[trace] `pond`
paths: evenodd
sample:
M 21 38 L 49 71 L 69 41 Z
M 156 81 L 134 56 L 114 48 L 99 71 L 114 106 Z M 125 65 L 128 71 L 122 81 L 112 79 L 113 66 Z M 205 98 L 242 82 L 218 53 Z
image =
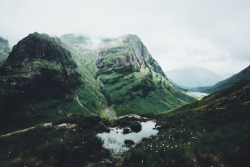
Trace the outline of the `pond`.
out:
M 96 135 L 99 137 L 104 141 L 103 147 L 110 150 L 111 153 L 113 157 L 119 158 L 123 152 L 124 152 L 130 149 L 124 145 L 124 141 L 128 139 L 132 140 L 136 143 L 138 143 L 142 138 L 151 136 L 152 135 L 156 135 L 158 132 L 158 130 L 154 130 L 155 126 L 156 123 L 152 121 L 149 121 L 145 122 L 141 122 L 142 128 L 142 130 L 141 131 L 137 133 L 133 132 L 128 134 L 123 134 L 123 129 L 115 128 L 111 128 L 111 130 L 108 134 L 107 132 L 99 133 Z
M 208 96 L 210 94 L 199 92 L 188 92 L 185 94 L 190 94 L 198 96 Z

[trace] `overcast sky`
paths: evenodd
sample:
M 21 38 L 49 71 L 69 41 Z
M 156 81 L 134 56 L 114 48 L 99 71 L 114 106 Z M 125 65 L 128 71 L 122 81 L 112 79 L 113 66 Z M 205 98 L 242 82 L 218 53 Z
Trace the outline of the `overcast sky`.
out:
M 25 37 L 30 33 L 36 32 L 59 36 L 70 33 L 75 33 L 84 34 L 95 37 L 105 37 L 114 38 L 128 34 L 134 34 L 138 35 L 151 54 L 158 62 L 164 71 L 191 66 L 198 66 L 206 68 L 224 77 L 227 77 L 240 71 L 250 65 L 250 0 L 0 0 L 0 36 L 9 40 L 10 46 L 14 45 L 20 40 Z

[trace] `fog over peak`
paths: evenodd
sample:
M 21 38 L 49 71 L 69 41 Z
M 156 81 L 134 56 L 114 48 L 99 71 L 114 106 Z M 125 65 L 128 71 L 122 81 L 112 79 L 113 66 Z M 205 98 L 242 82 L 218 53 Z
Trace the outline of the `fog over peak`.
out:
M 123 1 L 109 0 L 105 1 L 99 0 L 86 1 L 78 0 L 55 0 L 51 1 L 47 0 L 24 0 L 20 1 L 16 0 L 0 0 L 0 20 L 1 24 L 0 29 L 0 36 L 6 39 L 8 39 L 11 47 L 24 37 L 31 33 L 36 32 L 56 35 L 59 37 L 65 34 L 73 33 L 77 35 L 84 34 L 92 39 L 107 38 L 116 38 L 128 34 L 135 34 L 139 37 L 153 57 L 158 61 L 164 71 L 168 71 L 174 69 L 184 66 L 198 66 L 206 68 L 222 76 L 227 77 L 233 73 L 237 73 L 248 66 L 250 63 L 250 49 L 249 45 L 250 41 L 250 0 L 212 0 L 208 1 L 188 0 L 165 1 L 139 0 L 121 0 Z

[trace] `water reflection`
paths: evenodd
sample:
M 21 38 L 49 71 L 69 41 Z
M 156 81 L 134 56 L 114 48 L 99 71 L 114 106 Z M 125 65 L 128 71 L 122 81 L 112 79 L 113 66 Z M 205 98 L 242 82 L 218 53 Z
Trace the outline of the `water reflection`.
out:
M 136 143 L 140 141 L 143 137 L 148 137 L 152 135 L 156 135 L 158 132 L 158 130 L 154 130 L 153 128 L 154 128 L 156 123 L 152 121 L 149 121 L 145 122 L 141 122 L 142 128 L 142 130 L 141 131 L 137 133 L 133 132 L 128 134 L 123 134 L 123 129 L 115 128 L 111 128 L 111 130 L 108 134 L 107 132 L 97 134 L 97 136 L 101 138 L 104 142 L 103 147 L 108 149 L 110 150 L 113 157 L 120 157 L 121 154 L 129 149 L 129 148 L 124 145 L 124 140 L 129 139 L 133 140 Z

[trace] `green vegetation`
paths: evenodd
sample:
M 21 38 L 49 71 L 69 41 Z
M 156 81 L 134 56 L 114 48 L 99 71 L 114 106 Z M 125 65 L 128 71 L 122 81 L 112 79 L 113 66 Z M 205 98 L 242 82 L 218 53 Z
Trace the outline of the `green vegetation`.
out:
M 32 129 L 25 132 L 0 137 L 0 162 L 1 166 L 100 166 L 155 166 L 188 166 L 192 167 L 199 166 L 228 166 L 230 167 L 243 166 L 248 163 L 249 152 L 250 112 L 249 114 L 250 102 L 250 80 L 246 80 L 231 87 L 205 97 L 201 100 L 188 104 L 183 105 L 174 110 L 158 114 L 142 114 L 142 116 L 155 120 L 157 124 L 159 131 L 157 135 L 142 139 L 136 146 L 125 152 L 121 159 L 114 159 L 110 157 L 110 152 L 102 147 L 102 141 L 95 136 L 97 132 L 109 131 L 109 127 L 128 127 L 137 122 L 127 117 L 121 119 L 113 120 L 103 119 L 97 116 L 85 117 L 87 116 L 73 114 L 65 115 L 52 122 L 52 126 L 41 124 Z M 70 127 L 58 128 L 57 124 L 70 123 Z M 109 158 L 113 163 L 102 163 L 103 158 Z M 129 140 L 124 143 L 131 146 L 134 142 Z
M 70 52 L 60 45 L 60 41 L 43 34 L 34 33 L 23 39 L 14 47 L 10 55 L 1 68 L 0 81 L 1 92 L 0 93 L 0 134 L 4 134 L 13 131 L 33 126 L 38 123 L 46 122 L 50 122 L 61 115 L 68 114 L 100 115 L 107 106 L 105 97 L 80 73 L 76 63 L 72 58 Z M 23 53 L 19 53 L 20 48 L 24 48 Z M 34 53 L 34 48 L 36 48 L 36 53 Z
M 0 134 L 3 134 L 33 126 L 38 123 L 49 122 L 65 114 L 73 114 L 96 115 L 108 118 L 134 113 L 159 113 L 189 102 L 195 101 L 195 99 L 182 93 L 175 89 L 163 73 L 161 68 L 158 64 L 151 56 L 138 37 L 131 35 L 117 39 L 110 40 L 106 40 L 96 49 L 90 46 L 92 44 L 90 39 L 82 36 L 77 37 L 69 34 L 61 37 L 62 38 L 52 37 L 45 34 L 33 33 L 20 41 L 14 47 L 8 58 L 1 67 L 0 72 Z
M 147 115 L 156 120 L 158 126 L 161 126 L 161 130 L 158 134 L 142 141 L 124 155 L 124 160 L 117 164 L 120 166 L 233 166 L 245 166 L 248 164 L 249 150 L 250 115 L 249 110 L 250 99 L 249 95 L 250 91 L 250 80 L 247 80 L 215 94 L 210 95 L 204 98 L 203 100 L 184 105 L 172 111 L 156 115 Z
M 100 93 L 104 95 L 108 106 L 119 116 L 132 113 L 148 113 L 152 112 L 157 113 L 168 110 L 179 105 L 194 101 L 196 99 L 181 93 L 173 87 L 166 77 L 158 63 L 153 59 L 138 37 L 133 35 L 127 35 L 122 42 L 122 38 L 105 40 L 96 50 L 91 47 L 92 44 L 89 38 L 82 36 L 75 36 L 72 34 L 67 34 L 60 37 L 64 46 L 70 50 L 74 59 L 77 63 L 79 71 Z
M 212 86 L 204 89 L 200 89 L 199 91 L 207 93 L 214 93 L 221 90 L 225 89 L 237 83 L 245 80 L 250 79 L 250 66 L 249 66 L 240 72 L 234 75 L 229 78 L 219 82 Z
M 88 117 L 72 115 L 66 115 L 53 123 L 53 126 L 46 126 L 45 128 L 43 124 L 38 125 L 33 129 L 20 133 L 9 135 L 11 136 L 0 137 L 0 166 L 4 167 L 11 166 L 15 167 L 24 166 L 52 166 L 56 167 L 71 166 L 87 166 L 93 164 L 100 166 L 102 159 L 110 157 L 110 152 L 102 147 L 102 141 L 96 137 L 96 131 L 105 131 L 106 127 L 99 122 L 106 121 L 98 117 Z M 76 125 L 68 128 L 64 127 L 58 129 L 56 126 L 60 123 L 71 123 Z

